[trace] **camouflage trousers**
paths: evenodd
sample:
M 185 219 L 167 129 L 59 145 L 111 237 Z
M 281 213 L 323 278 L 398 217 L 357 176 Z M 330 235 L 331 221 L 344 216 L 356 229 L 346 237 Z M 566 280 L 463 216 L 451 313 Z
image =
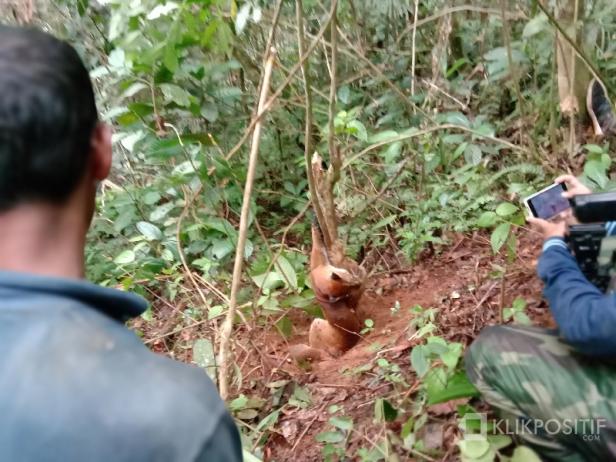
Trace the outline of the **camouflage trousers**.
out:
M 483 397 L 502 417 L 497 426 L 502 431 L 502 422 L 506 423 L 506 432 L 532 448 L 545 460 L 564 461 L 603 461 L 616 460 L 616 363 L 580 355 L 558 337 L 556 332 L 543 329 L 527 327 L 493 326 L 485 329 L 467 351 L 465 362 L 468 377 L 481 393 Z

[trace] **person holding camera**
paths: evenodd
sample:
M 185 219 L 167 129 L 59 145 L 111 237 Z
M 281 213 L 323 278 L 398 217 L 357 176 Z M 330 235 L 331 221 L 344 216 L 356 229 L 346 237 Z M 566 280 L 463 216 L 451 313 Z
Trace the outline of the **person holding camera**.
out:
M 141 314 L 146 308 L 146 301 L 135 295 L 85 282 L 84 251 L 86 236 L 94 212 L 97 185 L 107 177 L 112 163 L 111 130 L 99 120 L 92 86 L 88 72 L 73 47 L 41 31 L 0 25 L 0 338 L 3 346 L 0 362 L 0 460 L 8 462 L 149 462 L 242 461 L 240 435 L 213 383 L 203 370 L 152 353 L 123 322 Z
M 486 327 L 468 349 L 465 360 L 467 375 L 486 401 L 514 426 L 508 426 L 528 445 L 537 451 L 545 460 L 564 461 L 587 461 L 614 460 L 616 456 L 616 368 L 612 360 L 616 355 L 616 295 L 603 293 L 586 279 L 565 242 L 567 220 L 549 221 L 530 217 L 529 222 L 544 238 L 543 250 L 537 267 L 538 274 L 545 284 L 544 293 L 558 327 L 556 330 L 504 325 Z M 567 198 L 592 192 L 577 179 L 569 174 L 555 179 L 559 183 L 567 183 L 568 189 L 562 194 Z M 608 234 L 615 234 L 616 224 L 611 223 L 607 225 Z

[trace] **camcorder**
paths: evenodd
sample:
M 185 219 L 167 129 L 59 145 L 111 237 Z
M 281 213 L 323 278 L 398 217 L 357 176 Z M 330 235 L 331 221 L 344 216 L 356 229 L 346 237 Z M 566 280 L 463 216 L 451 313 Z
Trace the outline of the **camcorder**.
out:
M 609 237 L 605 222 L 616 220 L 616 192 L 600 193 L 574 196 L 570 201 L 574 215 L 580 224 L 570 226 L 569 231 L 568 242 L 583 273 L 590 282 L 600 289 L 605 292 L 614 290 L 612 283 L 613 277 L 616 273 L 616 235 Z
M 549 219 L 570 208 L 579 224 L 570 226 L 567 242 L 575 257 L 582 272 L 589 281 L 604 292 L 615 290 L 612 280 L 616 274 L 616 235 L 609 237 L 606 222 L 616 221 L 616 192 L 577 195 L 570 199 L 563 198 L 561 193 L 567 189 L 563 184 L 554 184 L 531 196 L 524 201 L 531 214 L 537 218 Z

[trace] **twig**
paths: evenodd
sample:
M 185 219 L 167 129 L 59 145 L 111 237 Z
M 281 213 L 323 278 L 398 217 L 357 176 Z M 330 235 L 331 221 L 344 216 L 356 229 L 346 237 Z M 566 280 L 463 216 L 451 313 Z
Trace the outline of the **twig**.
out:
M 335 129 L 337 82 L 337 55 L 338 51 L 337 38 L 337 25 L 336 8 L 333 12 L 330 26 L 331 30 L 330 42 L 331 52 L 331 70 L 328 117 L 328 145 L 330 164 L 330 170 L 327 175 L 328 185 L 328 192 L 324 197 L 328 201 L 327 208 L 327 213 L 325 217 L 329 234 L 329 239 L 331 243 L 337 242 L 338 238 L 337 220 L 333 198 L 334 194 L 334 186 L 339 181 L 342 162 L 340 153 L 335 142 Z
M 303 438 L 316 420 L 321 414 L 323 410 L 324 406 L 320 406 L 322 407 L 316 412 L 314 417 L 306 426 L 300 435 L 297 439 L 292 448 L 290 453 L 293 454 L 295 453 L 295 450 L 299 443 Z
M 498 283 L 498 281 L 495 281 L 487 290 L 483 297 L 482 298 L 476 305 L 473 310 L 474 311 L 481 307 L 490 295 L 492 291 L 496 286 Z
M 305 105 L 305 111 L 304 156 L 308 183 L 311 200 L 315 214 L 326 239 L 326 245 L 331 245 L 329 238 L 330 234 L 317 195 L 316 183 L 311 166 L 311 157 L 314 151 L 313 128 L 313 103 L 308 61 L 301 61 L 301 69 L 304 82 L 304 91 L 306 100 Z M 296 0 L 296 17 L 298 33 L 298 45 L 300 58 L 305 53 L 303 6 L 302 0 Z
M 276 50 L 272 48 L 265 65 L 262 89 L 259 99 L 257 121 L 254 128 L 250 155 L 239 225 L 239 235 L 236 250 L 229 306 L 225 320 L 221 328 L 220 336 L 219 363 L 219 376 L 220 394 L 224 400 L 229 396 L 228 386 L 230 363 L 230 342 L 234 319 L 236 313 L 237 297 L 240 285 L 244 259 L 244 250 L 247 236 L 250 207 L 258 157 L 261 131 L 262 126 L 261 117 L 266 110 L 266 103 Z
M 416 69 L 416 36 L 418 17 L 418 8 L 419 0 L 414 0 L 414 18 L 413 22 L 412 45 L 411 80 L 411 97 L 414 97 L 415 93 Z
M 460 106 L 463 111 L 467 111 L 468 110 L 468 106 L 457 98 L 441 88 L 434 83 L 426 79 L 422 79 L 422 83 L 423 83 L 428 86 L 437 91 L 454 102 Z
M 569 97 L 572 104 L 576 99 L 575 90 L 576 68 L 576 55 L 573 46 L 571 49 L 571 71 L 569 77 Z M 569 154 L 571 160 L 575 156 L 576 133 L 576 117 L 575 110 L 572 110 L 570 115 L 569 122 L 570 137 L 569 140 Z M 579 0 L 575 0 L 574 5 L 573 30 L 574 32 L 573 40 L 577 42 L 577 24 L 578 18 Z M 578 108 L 580 111 L 582 108 Z

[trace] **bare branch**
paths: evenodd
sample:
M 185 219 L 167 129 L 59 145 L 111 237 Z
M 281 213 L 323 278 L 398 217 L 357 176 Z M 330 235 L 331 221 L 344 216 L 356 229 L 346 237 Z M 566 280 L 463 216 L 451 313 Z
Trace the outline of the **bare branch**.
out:
M 230 343 L 237 303 L 237 295 L 240 287 L 244 258 L 244 252 L 247 234 L 251 199 L 257 165 L 263 114 L 267 111 L 266 103 L 276 51 L 273 47 L 265 64 L 264 76 L 258 106 L 258 110 L 253 135 L 246 181 L 240 218 L 239 235 L 236 250 L 229 306 L 220 334 L 219 365 L 219 381 L 220 393 L 223 399 L 227 399 L 229 395 L 228 383 L 231 358 Z

